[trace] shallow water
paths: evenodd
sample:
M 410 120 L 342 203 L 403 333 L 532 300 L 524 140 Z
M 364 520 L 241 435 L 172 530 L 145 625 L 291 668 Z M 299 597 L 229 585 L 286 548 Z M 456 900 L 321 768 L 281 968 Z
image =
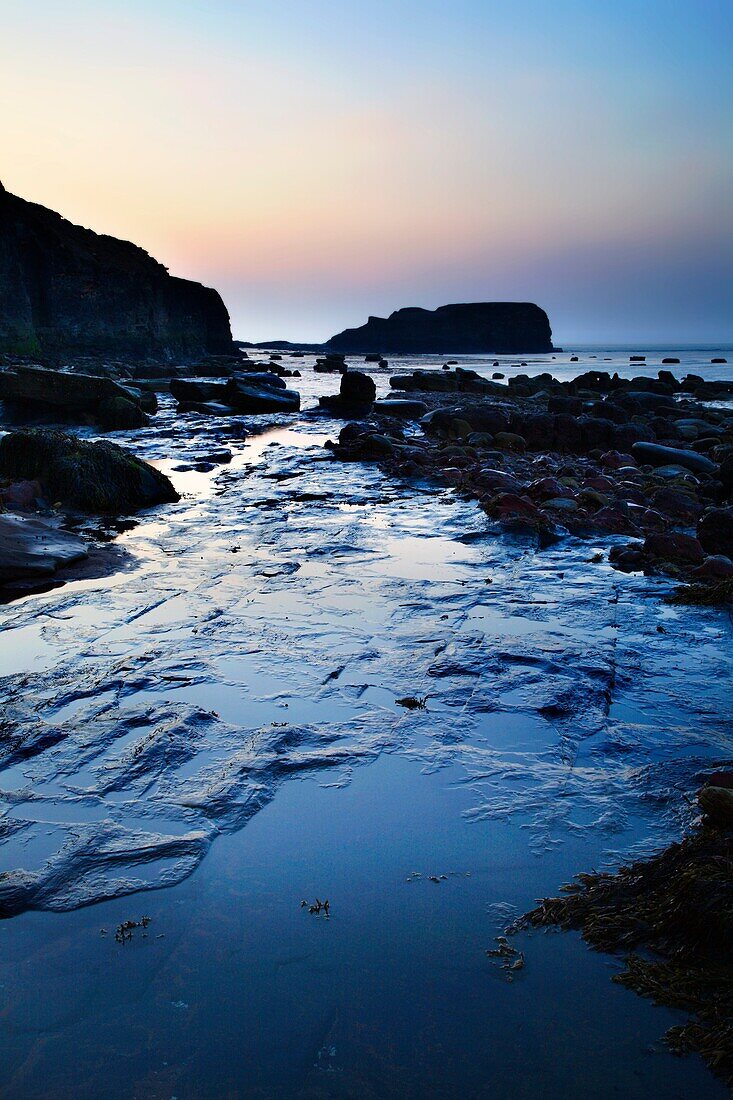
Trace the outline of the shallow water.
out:
M 622 575 L 590 560 L 598 545 L 572 540 L 538 553 L 524 541 L 493 537 L 479 510 L 446 492 L 395 483 L 371 467 L 333 462 L 321 445 L 340 425 L 307 414 L 315 394 L 336 391 L 339 377 L 316 375 L 302 359 L 304 416 L 243 441 L 241 428 L 265 423 L 175 417 L 167 402 L 154 428 L 119 437 L 167 470 L 226 444 L 234 459 L 209 474 L 171 472 L 184 497 L 178 505 L 155 510 L 118 540 L 136 558 L 134 569 L 102 580 L 80 582 L 0 608 L 5 740 L 10 750 L 0 767 L 2 899 L 20 914 L 0 925 L 0 1038 L 7 1095 L 149 1097 L 330 1095 L 675 1096 L 724 1094 L 697 1059 L 675 1060 L 657 1040 L 677 1017 L 610 983 L 618 962 L 590 952 L 573 936 L 523 936 L 527 965 L 511 984 L 484 953 L 508 918 L 579 871 L 617 862 L 677 838 L 693 812 L 687 799 L 701 770 L 732 755 L 730 618 L 721 612 L 663 606 L 666 582 Z M 124 946 L 113 941 L 115 925 L 147 912 L 153 923 Z M 329 896 L 332 918 L 312 917 L 299 902 Z M 427 698 L 426 710 L 406 710 L 395 701 L 407 695 Z M 676 371 L 703 373 L 693 353 Z

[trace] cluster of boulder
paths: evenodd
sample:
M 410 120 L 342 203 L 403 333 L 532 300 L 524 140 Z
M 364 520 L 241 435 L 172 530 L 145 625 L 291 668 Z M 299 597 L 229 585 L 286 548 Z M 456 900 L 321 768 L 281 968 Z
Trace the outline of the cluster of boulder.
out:
M 237 414 L 255 415 L 273 413 L 293 413 L 300 409 L 300 394 L 288 388 L 280 373 L 269 370 L 233 373 L 225 382 L 207 382 L 179 379 L 170 380 L 170 390 L 178 403 L 178 412 L 195 412 L 218 416 L 229 416 Z
M 341 460 L 375 460 L 401 475 L 435 477 L 479 501 L 485 512 L 505 529 L 536 532 L 542 542 L 553 541 L 566 532 L 584 536 L 607 534 L 635 536 L 635 543 L 612 550 L 611 560 L 621 568 L 665 571 L 686 579 L 718 581 L 733 577 L 733 410 L 707 402 L 731 400 L 733 382 L 706 382 L 691 375 L 680 382 L 665 370 L 655 378 L 620 379 L 605 372 L 590 372 L 560 384 L 549 375 L 521 376 L 502 387 L 467 370 L 419 372 L 391 379 L 396 399 L 375 402 L 366 418 L 345 426 L 332 450 Z M 400 402 L 415 402 L 414 412 L 400 415 Z M 405 426 L 405 418 L 419 420 L 420 432 Z
M 336 353 L 328 353 L 322 356 L 317 357 L 313 368 L 316 373 L 344 373 L 347 369 L 344 354 Z
M 91 442 L 54 428 L 25 427 L 30 423 L 89 425 L 102 431 L 145 428 L 158 407 L 155 378 L 137 387 L 109 376 L 116 364 L 93 364 L 98 373 L 87 373 L 71 367 L 62 370 L 11 360 L 0 371 L 0 396 L 5 424 L 24 426 L 0 438 L 0 601 L 44 585 L 55 572 L 87 557 L 89 544 L 64 528 L 67 513 L 120 515 L 179 499 L 169 478 L 130 451 L 107 440 Z M 173 377 L 169 384 L 181 412 L 196 411 L 212 415 L 292 413 L 300 409 L 300 394 L 288 389 L 282 376 L 295 374 L 275 361 L 265 365 L 249 364 L 243 355 L 217 356 L 216 373 L 222 374 L 222 358 L 226 358 L 225 382 Z
M 5 420 L 11 423 L 26 423 L 30 420 L 95 426 L 104 431 L 131 430 L 147 426 L 158 407 L 155 391 L 157 375 L 138 386 L 113 378 L 107 373 L 87 373 L 73 369 L 53 369 L 33 364 L 14 362 L 0 368 L 0 394 Z M 251 364 L 241 358 L 227 357 L 226 369 L 217 356 L 217 364 L 199 364 L 174 373 L 169 368 L 165 375 L 179 404 L 179 411 L 196 411 L 219 415 L 295 412 L 300 408 L 299 394 L 287 388 L 283 378 L 300 375 L 278 363 Z M 219 376 L 217 381 L 201 381 L 207 366 Z M 182 376 L 198 371 L 197 379 Z

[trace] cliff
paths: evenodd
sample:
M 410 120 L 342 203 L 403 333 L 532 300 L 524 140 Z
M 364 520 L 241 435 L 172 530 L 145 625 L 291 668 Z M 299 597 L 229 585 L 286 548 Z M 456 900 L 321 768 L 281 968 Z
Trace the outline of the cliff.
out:
M 217 291 L 194 282 L 176 278 L 142 249 L 133 244 L 74 225 L 52 211 L 9 194 L 0 183 L 0 354 L 53 357 L 64 354 L 142 356 L 157 358 L 183 357 L 233 352 L 229 315 Z
M 330 350 L 348 353 L 396 353 L 529 354 L 553 351 L 551 331 L 547 314 L 536 305 L 529 303 L 496 303 L 446 304 L 433 311 L 414 307 L 401 309 L 392 313 L 388 318 L 370 317 L 366 324 L 358 328 L 348 329 L 331 338 L 326 346 Z

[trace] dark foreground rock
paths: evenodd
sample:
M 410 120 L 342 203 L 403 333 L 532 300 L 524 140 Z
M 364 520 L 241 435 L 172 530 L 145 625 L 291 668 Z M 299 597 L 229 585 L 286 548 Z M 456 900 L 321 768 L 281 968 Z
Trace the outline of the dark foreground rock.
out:
M 153 393 L 142 393 L 134 388 L 121 385 L 110 378 L 23 365 L 17 365 L 10 369 L 0 371 L 0 399 L 15 410 L 33 415 L 46 413 L 77 423 L 94 423 L 106 430 L 133 429 L 145 426 L 149 421 L 144 409 L 155 412 L 157 403 Z
M 507 303 L 496 302 L 444 305 L 433 311 L 415 307 L 403 308 L 392 313 L 388 318 L 370 317 L 364 326 L 343 331 L 331 338 L 326 345 L 330 352 L 373 354 L 391 353 L 402 354 L 425 353 L 505 353 L 540 353 L 552 351 L 552 334 L 546 313 L 536 305 L 529 303 Z
M 0 183 L 0 353 L 35 356 L 64 353 L 127 354 L 164 358 L 232 352 L 233 348 L 228 314 L 217 291 L 170 275 L 164 267 L 136 245 L 77 226 L 52 211 L 7 193 Z
M 698 523 L 697 532 L 699 540 L 706 552 L 712 555 L 723 555 L 733 559 L 733 506 L 711 509 L 702 516 Z
M 645 462 L 655 467 L 662 467 L 666 465 L 676 465 L 681 466 L 695 473 L 712 473 L 717 469 L 716 464 L 704 455 L 686 449 L 669 447 L 649 442 L 639 441 L 632 446 L 632 452 L 640 461 Z
M 226 384 L 226 401 L 238 413 L 252 414 L 296 412 L 300 407 L 300 397 L 298 393 L 287 388 L 283 380 L 278 376 L 268 373 L 251 374 L 239 373 L 230 378 Z
M 0 438 L 0 478 L 37 482 L 48 503 L 92 513 L 132 512 L 158 504 L 176 502 L 179 498 L 168 477 L 127 450 L 108 441 L 89 442 L 59 431 L 41 430 L 19 430 Z
M 7 513 L 0 515 L 0 584 L 24 578 L 45 578 L 53 575 L 57 570 L 86 558 L 88 553 L 85 543 L 75 535 L 52 526 L 36 518 Z

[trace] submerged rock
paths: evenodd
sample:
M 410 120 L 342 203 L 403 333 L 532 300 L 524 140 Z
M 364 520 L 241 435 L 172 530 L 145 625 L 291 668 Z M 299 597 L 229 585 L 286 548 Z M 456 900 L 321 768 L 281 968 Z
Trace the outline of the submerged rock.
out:
M 134 511 L 162 503 L 176 502 L 179 498 L 168 477 L 127 450 L 108 441 L 86 441 L 60 431 L 31 429 L 13 432 L 0 439 L 0 477 L 38 481 L 47 499 L 78 510 L 95 513 Z

